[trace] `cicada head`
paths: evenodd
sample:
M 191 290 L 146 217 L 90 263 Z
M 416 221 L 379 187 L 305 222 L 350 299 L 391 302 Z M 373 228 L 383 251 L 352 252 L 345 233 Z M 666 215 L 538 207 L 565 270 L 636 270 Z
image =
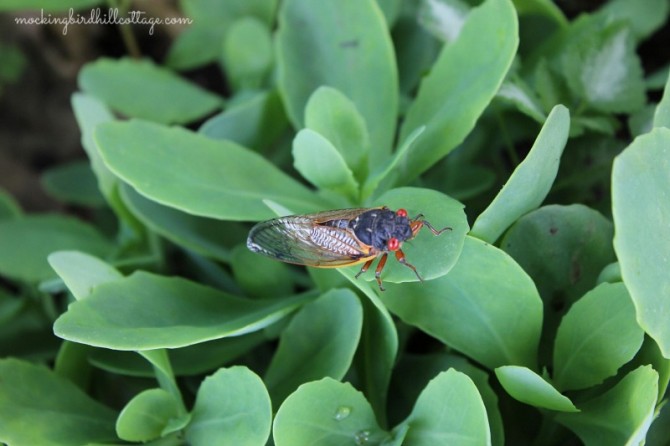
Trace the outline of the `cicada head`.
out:
M 403 209 L 395 212 L 387 208 L 378 208 L 363 213 L 353 222 L 352 227 L 358 239 L 362 242 L 373 247 L 376 251 L 394 251 L 400 248 L 403 242 L 413 237 L 410 221 L 407 216 L 407 212 Z

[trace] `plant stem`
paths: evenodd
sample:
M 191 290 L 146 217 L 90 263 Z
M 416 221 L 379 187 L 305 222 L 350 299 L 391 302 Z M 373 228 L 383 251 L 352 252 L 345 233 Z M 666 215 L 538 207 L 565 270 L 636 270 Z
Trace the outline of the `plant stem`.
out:
M 123 41 L 127 51 L 133 59 L 140 59 L 142 55 L 140 48 L 130 26 L 120 25 L 119 28 L 119 32 Z M 125 15 L 127 12 L 130 5 L 128 1 L 108 0 L 108 4 L 113 8 L 118 9 L 120 15 Z

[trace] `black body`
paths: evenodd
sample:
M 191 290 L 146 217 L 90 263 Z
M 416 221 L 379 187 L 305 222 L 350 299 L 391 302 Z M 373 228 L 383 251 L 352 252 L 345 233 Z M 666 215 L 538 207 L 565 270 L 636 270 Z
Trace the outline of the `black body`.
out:
M 341 228 L 348 228 L 354 231 L 355 236 L 364 244 L 371 246 L 380 251 L 388 251 L 387 244 L 389 239 L 395 238 L 400 242 L 410 239 L 413 235 L 410 224 L 410 220 L 405 216 L 400 216 L 395 212 L 387 208 L 382 208 L 378 209 L 374 209 L 364 212 L 354 219 L 348 220 L 342 219 L 328 221 L 325 225 Z

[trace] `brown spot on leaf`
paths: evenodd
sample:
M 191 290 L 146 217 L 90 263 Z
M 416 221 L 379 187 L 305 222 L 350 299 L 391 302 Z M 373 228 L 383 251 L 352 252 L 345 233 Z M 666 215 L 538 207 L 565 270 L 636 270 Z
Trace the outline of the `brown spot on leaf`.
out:
M 581 278 L 582 272 L 581 265 L 579 261 L 575 259 L 573 259 L 571 263 L 571 267 L 570 280 L 571 284 L 574 284 L 578 282 Z
M 341 48 L 355 48 L 357 47 L 359 43 L 358 39 L 350 39 L 352 40 L 343 41 L 339 44 Z

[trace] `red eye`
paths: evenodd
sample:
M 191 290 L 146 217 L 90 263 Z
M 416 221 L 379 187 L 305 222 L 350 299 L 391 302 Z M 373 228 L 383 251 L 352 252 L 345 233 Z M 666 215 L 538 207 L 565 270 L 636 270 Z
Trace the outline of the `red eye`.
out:
M 407 217 L 408 214 L 406 210 L 401 208 L 396 211 L 396 214 L 400 217 Z
M 389 239 L 387 243 L 387 248 L 391 251 L 395 251 L 400 248 L 400 243 L 397 238 L 393 237 Z

